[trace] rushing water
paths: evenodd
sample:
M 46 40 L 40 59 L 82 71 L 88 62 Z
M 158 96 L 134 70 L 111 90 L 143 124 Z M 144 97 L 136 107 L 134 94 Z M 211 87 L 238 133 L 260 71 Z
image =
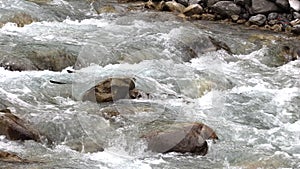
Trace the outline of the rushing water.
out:
M 243 40 L 244 33 L 234 31 L 235 28 L 203 22 L 188 22 L 179 20 L 173 14 L 140 11 L 121 15 L 115 14 L 96 15 L 88 9 L 80 11 L 86 14 L 86 18 L 80 21 L 68 18 L 62 20 L 45 20 L 46 14 L 42 13 L 41 22 L 36 22 L 21 28 L 9 22 L 0 29 L 1 49 L 5 50 L 20 43 L 60 44 L 78 52 L 78 61 L 76 65 L 76 73 L 70 74 L 65 70 L 60 72 L 44 71 L 34 71 L 12 72 L 0 67 L 0 103 L 9 107 L 21 117 L 29 121 L 44 134 L 54 141 L 54 145 L 50 146 L 45 143 L 38 143 L 31 141 L 19 142 L 9 141 L 4 137 L 0 137 L 0 149 L 14 152 L 27 159 L 41 161 L 41 163 L 17 164 L 0 162 L 0 166 L 14 168 L 145 168 L 259 168 L 300 168 L 300 59 L 274 68 L 266 59 L 272 58 L 270 46 L 257 44 Z M 152 129 L 159 128 L 162 124 L 200 121 L 215 129 L 220 139 L 216 144 L 209 142 L 209 152 L 205 157 L 174 153 L 158 154 L 147 151 L 145 142 L 139 137 Z M 83 92 L 99 81 L 112 76 L 128 76 L 136 78 L 137 88 L 152 94 L 149 99 L 129 100 L 122 100 L 109 104 L 100 104 L 79 101 Z M 86 136 L 105 148 L 105 152 L 83 153 L 72 150 L 65 143 L 71 140 L 79 140 Z M 15 0 L 14 3 L 0 2 L 3 10 L 28 10 L 33 13 L 41 11 L 40 7 L 28 2 Z M 230 54 L 224 50 L 215 51 L 208 43 L 208 38 L 211 34 L 224 40 L 240 54 Z M 102 117 L 100 111 L 107 106 L 117 108 L 123 115 L 108 121 Z M 192 46 L 197 55 L 196 59 L 191 57 L 186 46 Z M 69 83 L 65 85 L 51 84 L 50 79 Z M 69 4 L 65 1 L 56 0 L 52 4 Z M 239 48 L 246 45 L 247 49 Z

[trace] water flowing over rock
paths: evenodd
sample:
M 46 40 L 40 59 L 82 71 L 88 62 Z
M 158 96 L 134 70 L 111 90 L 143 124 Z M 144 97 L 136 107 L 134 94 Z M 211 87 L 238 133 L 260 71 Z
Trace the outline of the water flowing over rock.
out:
M 91 101 L 100 103 L 103 102 L 109 102 L 116 101 L 120 99 L 124 99 L 135 98 L 137 97 L 135 89 L 135 84 L 134 79 L 130 78 L 110 78 L 108 79 L 103 81 L 98 84 L 87 91 L 84 95 L 82 99 L 84 101 Z
M 21 119 L 14 115 L 13 115 L 9 109 L 2 109 L 4 110 L 0 110 L 0 133 L 1 135 L 5 135 L 8 139 L 13 140 L 31 140 L 40 141 L 40 137 L 38 131 L 34 130 L 30 125 Z
M 15 162 L 20 163 L 28 162 L 28 160 L 22 158 L 15 154 L 8 152 L 7 152 L 0 150 L 0 161 L 6 162 L 17 163 Z
M 171 127 L 169 131 L 155 131 L 144 136 L 148 141 L 148 149 L 155 152 L 162 153 L 174 152 L 185 153 L 189 152 L 200 155 L 206 155 L 208 151 L 208 146 L 206 140 L 208 139 L 212 139 L 214 140 L 218 138 L 215 132 L 209 127 L 203 124 L 199 123 L 192 123 L 190 124 L 185 124 L 177 126 Z

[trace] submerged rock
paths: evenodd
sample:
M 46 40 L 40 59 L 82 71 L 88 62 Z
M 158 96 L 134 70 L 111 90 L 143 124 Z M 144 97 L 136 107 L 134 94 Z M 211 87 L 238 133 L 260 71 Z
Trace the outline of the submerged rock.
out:
M 25 162 L 30 162 L 27 160 L 22 158 L 15 154 L 8 152 L 7 152 L 0 150 L 0 161 L 9 162 L 16 162 L 20 163 Z
M 110 102 L 115 101 L 121 99 L 126 99 L 130 98 L 133 99 L 137 97 L 138 97 L 138 93 L 134 90 L 135 88 L 135 83 L 133 78 L 109 78 L 99 83 L 95 86 L 88 90 L 84 95 L 82 99 L 84 101 L 89 101 L 101 103 L 102 102 Z
M 9 109 L 2 109 L 4 110 L 0 110 L 0 133 L 1 135 L 5 135 L 8 139 L 13 140 L 31 140 L 40 141 L 40 136 L 38 132 L 34 129 L 27 123 L 25 121 L 14 115 L 13 115 Z
M 208 145 L 206 141 L 208 139 L 212 139 L 214 140 L 219 138 L 214 131 L 208 126 L 201 123 L 190 123 L 188 124 L 183 124 L 171 126 L 170 130 L 164 131 L 155 131 L 150 133 L 143 136 L 148 142 L 148 149 L 154 152 L 163 153 L 174 152 L 185 153 L 190 152 L 188 153 L 193 153 L 199 155 L 206 155 L 208 151 Z
M 104 148 L 99 144 L 97 142 L 90 138 L 83 138 L 81 139 L 71 140 L 66 143 L 70 148 L 79 152 L 88 153 L 100 152 L 104 151 Z
M 287 62 L 296 60 L 300 58 L 300 47 L 298 47 L 285 45 L 282 47 L 282 51 L 281 53 L 285 59 L 286 61 Z

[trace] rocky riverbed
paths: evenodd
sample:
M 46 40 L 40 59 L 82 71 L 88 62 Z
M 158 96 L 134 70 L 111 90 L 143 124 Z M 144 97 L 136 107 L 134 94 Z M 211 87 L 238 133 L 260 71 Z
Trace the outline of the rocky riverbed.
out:
M 299 143 L 300 133 L 299 126 L 300 76 L 299 71 L 300 40 L 297 32 L 299 25 L 299 16 L 298 1 L 278 0 L 274 1 L 238 0 L 231 1 L 201 0 L 156 1 L 56 0 L 13 0 L 0 2 L 0 150 L 0 166 L 4 168 L 178 168 L 300 168 Z

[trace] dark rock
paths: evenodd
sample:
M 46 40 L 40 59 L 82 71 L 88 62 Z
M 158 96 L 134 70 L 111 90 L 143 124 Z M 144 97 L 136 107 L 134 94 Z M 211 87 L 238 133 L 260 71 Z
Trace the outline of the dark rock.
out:
M 40 136 L 38 132 L 39 131 L 34 130 L 30 125 L 23 120 L 12 114 L 10 110 L 8 109 L 2 109 L 4 110 L 0 110 L 0 133 L 1 135 L 5 135 L 8 139 L 13 140 L 31 140 L 40 141 Z
M 249 5 L 247 6 L 251 5 L 251 0 L 234 0 L 234 3 L 240 6 L 242 6 Z
M 211 7 L 212 6 L 218 2 L 222 0 L 207 0 L 207 7 Z
M 130 78 L 109 78 L 99 83 L 95 86 L 88 90 L 84 95 L 82 99 L 84 101 L 89 101 L 101 103 L 102 102 L 108 102 L 115 101 L 121 99 L 135 98 L 136 96 L 136 92 L 134 91 L 135 87 L 135 84 L 134 79 Z
M 291 45 L 284 45 L 282 48 L 281 54 L 284 58 L 286 62 L 292 61 L 296 60 L 300 58 L 300 47 L 295 46 Z
M 296 19 L 300 19 L 300 13 L 298 12 L 293 12 L 293 18 Z
M 186 7 L 189 5 L 189 0 L 176 0 L 177 3 L 181 4 Z
M 0 150 L 0 161 L 7 162 L 13 163 L 11 162 L 17 163 L 15 162 L 19 163 L 28 162 L 28 160 L 22 158 L 15 154 L 8 152 L 7 152 Z
M 208 146 L 206 140 L 208 139 L 212 139 L 214 140 L 218 138 L 215 132 L 209 127 L 203 124 L 199 123 L 191 123 L 188 124 L 173 125 L 169 130 L 165 131 L 155 131 L 150 133 L 143 136 L 148 142 L 148 149 L 154 152 L 163 153 L 174 152 L 185 153 L 190 152 L 188 153 L 193 153 L 199 155 L 206 155 L 208 151 Z
M 289 10 L 290 6 L 288 0 L 277 0 L 275 1 L 276 5 L 285 10 Z
M 226 51 L 230 54 L 232 54 L 232 52 L 230 48 L 227 44 L 214 38 L 210 36 L 209 37 L 210 39 L 212 43 L 213 43 L 217 50 L 218 50 L 222 49 Z
M 199 0 L 189 0 L 189 5 L 195 4 L 199 4 L 203 1 Z
M 262 14 L 260 14 L 250 17 L 249 22 L 256 25 L 260 26 L 264 24 L 265 24 L 266 20 L 267 20 L 266 16 Z
M 252 14 L 265 14 L 265 13 L 267 14 L 273 12 L 279 12 L 281 11 L 279 7 L 274 3 L 270 1 L 266 0 L 252 0 L 252 4 L 250 12 Z
M 241 7 L 236 5 L 233 1 L 221 1 L 216 3 L 211 7 L 211 8 L 213 12 L 214 12 L 221 15 L 221 16 L 226 17 L 230 17 L 232 15 L 239 15 L 241 12 Z
M 278 13 L 273 12 L 269 14 L 268 15 L 268 21 L 274 20 L 278 18 L 279 14 L 278 16 Z
M 189 5 L 188 7 L 184 9 L 183 13 L 187 16 L 191 16 L 197 14 L 202 14 L 203 10 L 203 8 L 198 4 L 192 4 L 194 5 Z
M 293 25 L 291 32 L 296 35 L 300 35 L 300 25 L 295 25 L 294 27 Z

